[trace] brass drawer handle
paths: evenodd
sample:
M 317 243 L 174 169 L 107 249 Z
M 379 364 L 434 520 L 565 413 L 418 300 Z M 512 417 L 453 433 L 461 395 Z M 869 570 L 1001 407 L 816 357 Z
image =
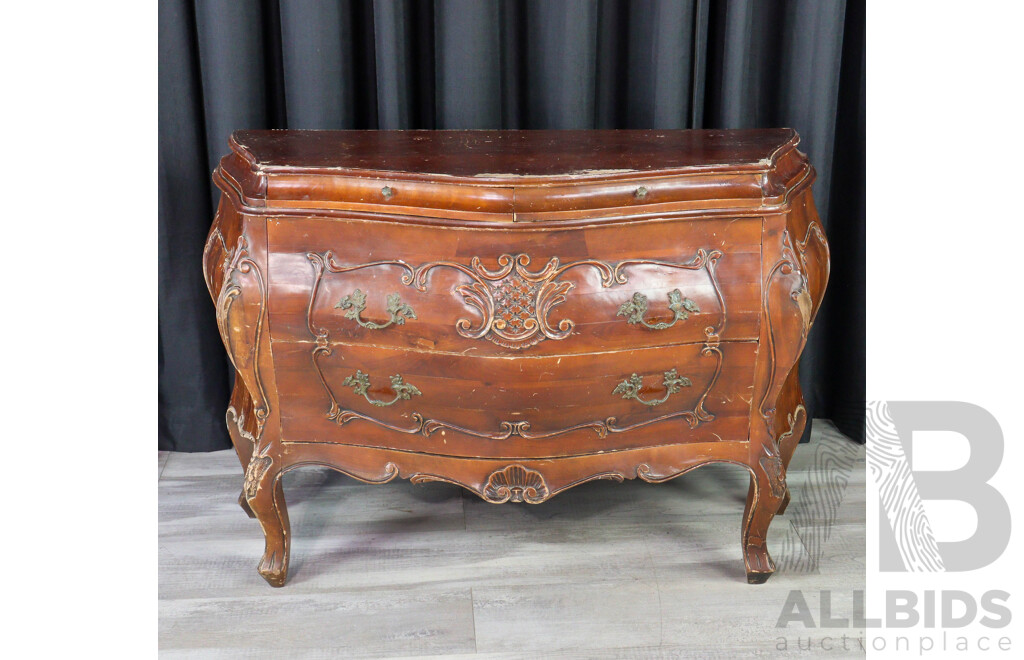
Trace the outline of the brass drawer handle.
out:
M 370 403 L 375 406 L 382 407 L 391 405 L 400 400 L 409 400 L 414 395 L 421 395 L 420 389 L 411 384 L 405 383 L 402 376 L 397 374 L 390 377 L 392 387 L 395 392 L 395 398 L 389 401 L 371 399 L 368 394 L 370 383 L 369 376 L 358 370 L 355 375 L 346 377 L 342 384 L 351 387 L 355 393 L 361 395 Z
M 395 293 L 387 295 L 387 310 L 391 318 L 385 323 L 381 324 L 361 319 L 361 313 L 366 309 L 366 294 L 357 288 L 351 295 L 343 297 L 335 307 L 337 309 L 346 309 L 345 318 L 355 320 L 360 326 L 372 330 L 385 329 L 393 324 L 403 325 L 407 318 L 415 320 L 417 316 L 411 306 L 401 301 L 399 294 Z
M 663 385 L 666 389 L 666 395 L 660 399 L 646 401 L 640 398 L 639 394 L 642 384 L 642 378 L 635 373 L 614 388 L 612 394 L 622 394 L 622 399 L 635 399 L 646 406 L 656 406 L 666 401 L 671 395 L 680 391 L 682 387 L 688 387 L 692 385 L 689 379 L 678 375 L 677 370 L 674 368 L 664 374 Z
M 652 324 L 643 318 L 648 309 L 648 298 L 643 294 L 638 292 L 634 293 L 632 299 L 622 304 L 615 316 L 625 316 L 627 323 L 632 324 L 639 323 L 650 329 L 659 330 L 670 328 L 678 321 L 687 319 L 690 312 L 697 313 L 701 312 L 698 306 L 692 299 L 682 297 L 680 289 L 675 289 L 668 294 L 669 300 L 669 309 L 675 314 L 671 322 L 659 322 Z

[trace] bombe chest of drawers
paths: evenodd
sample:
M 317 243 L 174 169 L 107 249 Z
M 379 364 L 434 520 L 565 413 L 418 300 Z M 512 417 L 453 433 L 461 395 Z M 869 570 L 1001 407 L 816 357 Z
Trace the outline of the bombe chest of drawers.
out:
M 204 270 L 223 340 L 237 374 L 226 421 L 245 474 L 239 503 L 261 523 L 267 545 L 257 570 L 274 587 L 285 584 L 291 535 L 280 476 L 293 468 L 320 464 L 371 484 L 403 479 L 456 483 L 492 503 L 539 503 L 591 479 L 664 482 L 709 462 L 733 463 L 749 471 L 750 485 L 740 531 L 748 582 L 763 583 L 775 569 L 765 544 L 769 523 L 789 502 L 785 470 L 807 420 L 796 367 L 826 285 L 830 255 L 810 194 L 814 173 L 790 129 L 719 131 L 238 131 L 213 177 L 223 194 L 204 253 Z

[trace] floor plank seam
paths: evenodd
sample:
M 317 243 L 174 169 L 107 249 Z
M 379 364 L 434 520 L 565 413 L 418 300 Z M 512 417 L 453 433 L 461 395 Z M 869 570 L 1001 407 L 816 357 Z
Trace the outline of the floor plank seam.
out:
M 643 534 L 642 537 L 645 549 L 654 579 L 658 601 L 659 619 L 659 633 L 658 648 L 662 647 L 664 643 L 664 611 L 662 601 L 662 597 L 660 579 L 657 569 L 657 563 L 653 559 L 653 555 L 650 550 L 647 534 Z
M 473 630 L 474 654 L 479 654 L 478 645 L 478 637 L 476 621 L 476 601 L 473 588 L 470 586 L 470 593 L 471 615 Z

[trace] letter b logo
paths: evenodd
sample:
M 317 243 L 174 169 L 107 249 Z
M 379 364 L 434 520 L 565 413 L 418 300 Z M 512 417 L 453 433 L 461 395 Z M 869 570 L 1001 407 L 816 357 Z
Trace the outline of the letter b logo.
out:
M 1003 553 L 1009 543 L 1011 518 L 1006 500 L 988 482 L 1001 464 L 1004 445 L 1002 431 L 996 419 L 982 407 L 962 402 L 895 401 L 869 403 L 867 413 L 868 463 L 872 478 L 879 487 L 880 515 L 880 571 L 969 571 L 989 565 Z M 949 431 L 959 433 L 968 441 L 970 452 L 968 462 L 959 469 L 948 471 L 912 471 L 913 431 Z M 927 500 L 953 500 L 965 502 L 975 509 L 978 522 L 976 531 L 970 538 L 954 542 L 936 541 L 922 502 Z

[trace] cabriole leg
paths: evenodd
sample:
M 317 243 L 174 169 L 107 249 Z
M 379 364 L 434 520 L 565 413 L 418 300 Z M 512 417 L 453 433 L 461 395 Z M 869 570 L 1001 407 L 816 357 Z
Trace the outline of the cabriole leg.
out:
M 763 584 L 775 570 L 775 565 L 768 552 L 766 541 L 769 525 L 779 510 L 786 494 L 785 471 L 781 458 L 775 455 L 762 457 L 753 468 L 743 520 L 742 543 L 748 583 L 753 584 Z
M 258 567 L 258 571 L 271 586 L 282 587 L 286 582 L 290 543 L 290 527 L 281 478 L 282 473 L 267 456 L 254 456 L 246 472 L 245 491 L 247 505 L 261 524 L 265 537 L 265 550 Z

